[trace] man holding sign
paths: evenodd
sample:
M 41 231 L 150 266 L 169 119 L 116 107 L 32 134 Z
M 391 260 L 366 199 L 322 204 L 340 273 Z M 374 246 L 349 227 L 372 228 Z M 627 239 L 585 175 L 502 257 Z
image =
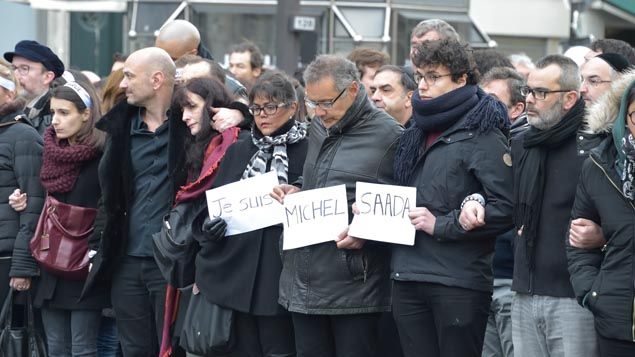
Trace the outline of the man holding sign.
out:
M 284 251 L 282 273 L 280 279 L 280 304 L 292 312 L 298 356 L 374 356 L 377 339 L 377 322 L 381 312 L 390 311 L 389 250 L 385 245 L 348 236 L 345 228 L 338 236 L 325 230 L 321 232 L 327 242 L 318 243 L 303 236 L 285 235 L 285 243 L 299 248 Z M 360 181 L 372 183 L 393 183 L 392 168 L 396 142 L 403 128 L 385 113 L 373 107 L 359 81 L 357 69 L 353 63 L 339 56 L 322 55 L 309 65 L 304 74 L 306 85 L 306 105 L 315 112 L 316 117 L 311 124 L 307 157 L 303 171 L 302 190 L 317 189 L 333 187 L 334 193 L 310 204 L 311 210 L 307 210 L 308 201 L 304 200 L 294 207 L 307 212 L 302 222 L 311 225 L 314 211 L 320 213 L 320 217 L 341 217 L 342 210 L 350 217 L 350 205 L 355 201 L 355 182 Z M 281 201 L 289 194 L 299 191 L 298 186 L 282 185 L 274 189 L 273 196 Z M 347 207 L 340 207 L 336 187 L 342 184 L 346 191 Z M 286 210 L 294 210 L 286 201 Z M 298 225 L 298 216 L 293 216 L 296 220 L 292 222 Z

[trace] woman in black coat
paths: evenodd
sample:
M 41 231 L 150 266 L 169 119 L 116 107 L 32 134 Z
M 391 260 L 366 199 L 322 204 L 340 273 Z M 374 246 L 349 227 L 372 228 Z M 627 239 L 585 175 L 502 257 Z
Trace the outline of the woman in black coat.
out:
M 615 81 L 609 93 L 601 98 L 590 109 L 585 119 L 587 123 L 586 127 L 595 134 L 608 134 L 607 138 L 596 148 L 591 151 L 591 155 L 585 162 L 581 172 L 572 213 L 572 219 L 582 218 L 591 220 L 600 225 L 606 241 L 605 247 L 592 249 L 577 248 L 568 244 L 567 253 L 571 282 L 579 303 L 593 313 L 601 356 L 635 356 L 635 270 L 635 70 Z M 578 238 L 572 229 L 570 239 L 574 241 Z
M 83 207 L 96 209 L 101 195 L 97 172 L 105 137 L 103 133 L 95 128 L 95 124 L 101 115 L 99 99 L 92 84 L 85 80 L 70 81 L 51 90 L 51 99 L 52 125 L 44 132 L 44 146 L 40 176 L 41 183 L 48 195 L 63 203 Z M 80 300 L 84 284 L 84 279 L 73 279 L 61 276 L 40 265 L 40 276 L 34 301 L 34 305 L 41 308 L 42 318 L 47 339 L 49 357 L 77 355 L 86 356 L 97 356 L 97 340 L 102 309 L 109 304 L 109 291 L 106 285 L 96 286 Z M 34 201 L 29 196 L 29 206 Z
M 195 236 L 201 247 L 196 260 L 196 284 L 201 293 L 211 302 L 235 311 L 234 322 L 236 341 L 236 356 L 295 356 L 294 335 L 290 316 L 278 303 L 278 285 L 282 265 L 280 246 L 282 227 L 278 225 L 229 237 L 224 237 L 224 229 L 218 234 L 209 233 L 225 223 L 219 219 L 210 221 L 205 210 L 199 217 L 200 222 L 204 221 L 200 235 Z M 293 183 L 301 174 L 307 150 L 306 128 L 294 119 L 298 104 L 293 86 L 286 76 L 277 72 L 268 72 L 256 82 L 250 94 L 250 109 L 255 121 L 250 134 L 240 136 L 238 142 L 229 148 L 222 162 L 213 188 L 272 171 L 277 172 L 280 183 Z

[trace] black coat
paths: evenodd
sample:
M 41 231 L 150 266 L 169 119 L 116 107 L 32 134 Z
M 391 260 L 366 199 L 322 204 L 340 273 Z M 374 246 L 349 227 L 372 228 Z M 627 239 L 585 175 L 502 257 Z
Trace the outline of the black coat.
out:
M 280 280 L 280 303 L 289 311 L 312 314 L 351 314 L 390 311 L 390 286 L 389 273 L 390 249 L 388 245 L 380 242 L 367 241 L 361 250 L 337 249 L 335 242 L 328 242 L 286 251 L 283 256 L 283 269 Z M 313 121 L 309 131 L 309 147 L 303 171 L 303 189 L 322 188 L 345 184 L 349 206 L 355 201 L 355 186 L 357 181 L 387 184 L 394 184 L 392 168 L 397 141 L 402 131 L 402 126 L 386 113 L 375 108 L 367 98 L 367 94 L 361 89 L 354 103 L 348 110 L 343 118 L 327 130 L 318 118 Z
M 130 131 L 132 118 L 139 112 L 140 108 L 129 104 L 123 101 L 106 114 L 97 124 L 97 128 L 106 132 L 107 136 L 104 152 L 100 161 L 98 170 L 99 180 L 102 191 L 102 198 L 99 205 L 99 210 L 95 223 L 95 229 L 90 241 L 91 248 L 98 251 L 92 261 L 93 266 L 86 281 L 84 296 L 97 280 L 109 280 L 119 261 L 125 256 L 130 222 L 128 212 L 132 199 L 134 184 L 131 157 L 131 140 Z M 171 109 L 169 116 L 168 170 L 169 179 L 172 186 L 172 198 L 186 179 L 187 175 L 184 166 L 184 138 L 190 134 L 177 111 Z
M 578 185 L 571 217 L 572 219 L 581 218 L 589 219 L 600 225 L 607 242 L 604 248 L 590 249 L 574 248 L 567 244 L 567 253 L 572 285 L 579 303 L 590 310 L 594 314 L 596 331 L 606 338 L 635 341 L 635 313 L 633 309 L 635 301 L 635 274 L 634 270 L 635 260 L 635 204 L 623 196 L 621 189 L 622 184 L 615 168 L 616 150 L 613 144 L 613 138 L 609 136 L 598 148 L 592 150 L 590 158 L 586 160 L 583 166 Z
M 43 205 L 45 194 L 39 179 L 43 142 L 41 137 L 34 128 L 24 122 L 7 125 L 5 124 L 13 122 L 18 115 L 22 117 L 21 112 L 12 111 L 0 116 L 0 255 L 13 257 L 10 273 L 10 277 L 30 277 L 38 275 L 37 265 L 30 253 L 29 242 L 33 235 Z M 23 212 L 17 212 L 8 205 L 8 198 L 17 187 L 28 196 L 28 207 Z
M 393 245 L 392 276 L 395 280 L 434 283 L 484 291 L 492 291 L 492 260 L 496 236 L 512 227 L 512 172 L 509 161 L 505 163 L 504 156 L 508 155 L 507 137 L 496 127 L 483 133 L 465 128 L 465 118 L 461 118 L 457 123 L 442 133 L 422 154 L 418 160 L 409 185 L 417 188 L 417 206 L 425 206 L 436 218 L 433 237 L 417 229 L 414 246 Z M 487 202 L 485 209 L 485 226 L 468 232 L 463 230 L 458 221 L 461 203 L 465 197 L 476 192 L 482 193 Z
M 565 237 L 567 233 L 571 209 L 575 196 L 576 187 L 581 168 L 586 156 L 578 153 L 577 143 L 575 135 L 563 141 L 559 147 L 549 150 L 545 167 L 545 181 L 542 205 L 538 208 L 539 215 L 536 235 L 534 243 L 534 268 L 531 270 L 525 242 L 520 240 L 515 243 L 514 272 L 512 290 L 522 293 L 558 297 L 574 297 L 573 292 L 569 279 L 565 247 Z M 522 134 L 512 140 L 512 158 L 517 160 L 522 156 L 524 135 Z M 526 172 L 525 175 L 532 175 L 534 172 Z
M 282 234 L 282 225 L 276 225 L 262 229 L 224 238 L 220 243 L 203 245 L 196 258 L 196 282 L 204 295 L 212 302 L 241 312 L 269 316 L 285 312 L 278 303 L 278 288 L 282 266 L 280 241 Z M 250 159 L 258 150 L 252 141 L 252 137 L 249 132 L 245 131 L 240 134 L 239 140 L 228 149 L 221 163 L 212 188 L 239 181 Z M 308 144 L 306 139 L 286 147 L 289 160 L 288 181 L 293 182 L 301 175 L 306 155 Z M 207 215 L 207 205 L 203 214 Z
M 76 309 L 101 309 L 109 305 L 109 285 L 104 282 L 94 287 L 79 303 L 79 299 L 84 285 L 84 281 L 63 279 L 42 269 L 34 301 L 35 306 L 75 310 Z M 61 202 L 83 207 L 97 208 L 99 199 L 101 195 L 97 171 L 100 157 L 97 157 L 84 165 L 71 191 L 66 193 L 55 193 L 51 195 Z

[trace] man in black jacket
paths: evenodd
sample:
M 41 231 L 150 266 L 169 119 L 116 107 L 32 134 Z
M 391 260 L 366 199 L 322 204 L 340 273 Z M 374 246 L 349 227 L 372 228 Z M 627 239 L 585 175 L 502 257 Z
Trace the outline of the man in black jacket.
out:
M 530 128 L 512 140 L 512 152 L 514 176 L 515 223 L 519 233 L 515 246 L 514 269 L 512 290 L 516 291 L 512 305 L 512 330 L 514 353 L 521 356 L 596 356 L 598 352 L 592 314 L 578 305 L 570 282 L 565 249 L 565 239 L 579 174 L 586 155 L 580 155 L 576 143 L 576 135 L 584 115 L 584 102 L 579 93 L 580 77 L 578 67 L 571 59 L 558 55 L 550 55 L 540 60 L 528 78 L 528 86 L 522 89 L 527 98 L 527 114 Z M 461 221 L 464 222 L 465 215 L 476 203 L 470 201 L 461 214 Z
M 159 48 L 145 48 L 131 54 L 124 64 L 124 78 L 120 86 L 126 90 L 127 102 L 122 102 L 100 120 L 98 127 L 108 133 L 107 141 L 99 168 L 99 176 L 102 189 L 102 200 L 95 226 L 95 240 L 101 241 L 84 289 L 89 289 L 93 283 L 104 283 L 96 280 L 112 280 L 112 303 L 115 310 L 122 348 L 125 356 L 157 356 L 162 326 L 166 284 L 154 260 L 151 245 L 152 235 L 160 230 L 163 216 L 169 211 L 176 187 L 184 181 L 182 166 L 182 142 L 187 130 L 181 120 L 168 120 L 168 110 L 170 106 L 174 83 L 175 66 L 167 53 Z
M 338 240 L 286 251 L 283 257 L 283 268 L 280 279 L 280 304 L 292 313 L 298 357 L 327 356 L 367 357 L 376 355 L 377 323 L 381 312 L 390 311 L 389 248 L 381 243 L 363 240 L 348 236 L 343 231 Z M 373 106 L 359 81 L 357 67 L 351 62 L 339 56 L 322 55 L 310 64 L 304 74 L 306 85 L 306 105 L 315 111 L 316 117 L 310 127 L 308 152 L 303 171 L 302 190 L 329 187 L 345 183 L 349 205 L 355 201 L 355 182 L 393 183 L 392 165 L 397 140 L 403 128 L 387 114 Z M 274 194 L 280 201 L 285 195 L 298 191 L 298 187 L 283 185 L 274 189 Z

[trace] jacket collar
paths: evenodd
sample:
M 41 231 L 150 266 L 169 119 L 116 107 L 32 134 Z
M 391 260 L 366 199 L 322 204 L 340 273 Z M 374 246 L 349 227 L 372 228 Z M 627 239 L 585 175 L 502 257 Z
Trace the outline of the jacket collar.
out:
M 582 132 L 589 134 L 606 134 L 611 132 L 616 118 L 619 114 L 622 95 L 632 82 L 635 81 L 635 69 L 622 73 L 612 84 L 610 90 L 605 93 L 594 103 L 588 107 L 583 123 Z
M 128 104 L 125 99 L 123 100 L 115 106 L 100 119 L 96 125 L 97 128 L 108 133 L 112 133 L 127 130 L 130 128 L 130 121 L 133 115 L 139 112 L 141 107 Z

